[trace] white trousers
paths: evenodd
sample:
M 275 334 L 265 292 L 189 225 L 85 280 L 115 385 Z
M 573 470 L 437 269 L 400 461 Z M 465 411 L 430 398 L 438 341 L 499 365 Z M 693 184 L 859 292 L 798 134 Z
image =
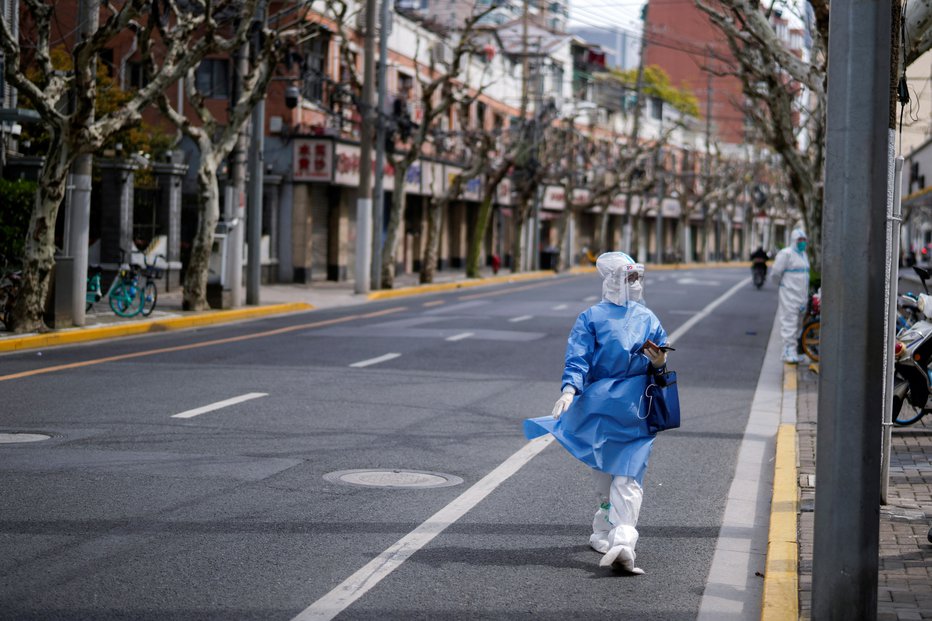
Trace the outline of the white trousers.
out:
M 592 476 L 599 505 L 593 520 L 593 532 L 589 540 L 592 548 L 604 554 L 615 548 L 620 548 L 620 556 L 633 562 L 635 557 L 635 549 L 638 539 L 636 527 L 643 498 L 643 490 L 634 478 L 626 476 L 614 476 L 608 473 L 592 470 Z M 615 556 L 619 556 L 617 549 Z

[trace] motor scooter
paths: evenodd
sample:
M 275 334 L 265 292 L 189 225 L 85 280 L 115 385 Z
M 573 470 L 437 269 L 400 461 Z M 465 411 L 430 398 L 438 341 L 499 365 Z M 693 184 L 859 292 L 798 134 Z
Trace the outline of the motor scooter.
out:
M 929 364 L 932 359 L 932 295 L 929 295 L 926 281 L 932 276 L 926 269 L 914 267 L 926 293 L 917 295 L 916 303 L 919 319 L 914 323 L 904 328 L 897 334 L 894 349 L 893 424 L 900 426 L 909 425 L 916 422 L 932 409 L 932 378 L 929 371 Z
M 753 284 L 758 290 L 762 287 L 766 279 L 767 269 L 766 259 L 758 258 L 753 259 L 751 267 Z

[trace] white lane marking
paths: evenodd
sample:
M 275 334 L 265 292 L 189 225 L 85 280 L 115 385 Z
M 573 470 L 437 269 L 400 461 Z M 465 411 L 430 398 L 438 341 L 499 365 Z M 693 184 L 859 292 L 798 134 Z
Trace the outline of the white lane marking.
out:
M 595 301 L 599 299 L 599 296 L 591 296 L 584 298 L 583 302 L 590 302 Z
M 320 621 L 333 619 L 397 568 L 412 555 L 426 545 L 478 504 L 502 483 L 554 441 L 553 435 L 545 435 L 532 440 L 454 500 L 333 589 L 295 617 L 293 621 Z
M 389 353 L 384 355 L 351 364 L 348 366 L 355 368 L 361 368 L 376 364 L 397 358 L 402 355 L 399 353 Z
M 209 412 L 250 400 L 262 397 L 268 396 L 268 393 L 248 393 L 243 395 L 193 409 L 172 415 L 173 418 L 191 418 Z
M 709 315 L 716 308 L 744 287 L 752 280 L 749 276 L 736 284 L 730 289 L 704 308 L 700 312 L 689 319 L 680 327 L 668 336 L 669 343 L 672 344 L 690 329 L 694 325 Z
M 773 478 L 773 459 L 776 435 L 781 419 L 781 411 L 790 408 L 795 419 L 795 398 L 786 399 L 783 387 L 783 365 L 780 361 L 779 317 L 775 317 L 734 470 L 711 565 L 706 581 L 697 619 L 701 621 L 715 621 L 725 618 L 759 618 L 763 584 L 748 571 L 748 567 L 763 567 L 766 561 L 769 516 Z
M 553 435 L 545 435 L 532 440 L 504 462 L 448 505 L 429 518 L 413 531 L 398 541 L 298 615 L 291 621 L 328 621 L 334 618 L 378 583 L 411 556 L 475 506 L 553 441 Z M 748 277 L 717 299 L 673 333 L 670 339 L 682 337 L 693 325 L 749 282 Z
M 561 304 L 559 305 L 555 306 L 554 305 L 553 310 L 563 310 L 567 308 L 569 306 L 566 304 Z
M 531 315 L 521 315 L 523 316 L 514 317 L 508 320 L 510 322 L 515 323 L 525 321 L 533 318 L 533 316 Z
M 453 342 L 458 341 L 474 336 L 474 332 L 466 332 L 458 334 L 446 338 L 445 340 Z
M 430 307 L 435 306 L 442 305 L 446 302 L 442 300 L 436 300 L 438 301 L 433 301 L 424 303 L 423 306 L 426 307 Z

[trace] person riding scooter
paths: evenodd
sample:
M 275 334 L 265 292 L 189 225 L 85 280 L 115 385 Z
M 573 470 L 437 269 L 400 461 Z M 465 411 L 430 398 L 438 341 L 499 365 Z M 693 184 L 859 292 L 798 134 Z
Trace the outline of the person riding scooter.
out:
M 761 246 L 751 254 L 751 269 L 754 284 L 758 289 L 762 287 L 766 279 L 767 271 L 767 261 L 769 257 L 767 253 Z

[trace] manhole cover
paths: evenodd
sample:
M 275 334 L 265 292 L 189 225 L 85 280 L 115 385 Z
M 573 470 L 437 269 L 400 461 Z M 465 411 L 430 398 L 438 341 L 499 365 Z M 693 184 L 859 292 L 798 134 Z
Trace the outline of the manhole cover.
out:
M 44 434 L 24 433 L 0 433 L 0 444 L 19 443 L 36 442 L 50 439 L 52 437 Z
M 334 483 L 338 483 L 371 487 L 410 488 L 429 488 L 459 485 L 463 482 L 461 478 L 447 474 L 432 472 L 409 470 L 364 469 L 338 471 L 324 475 L 325 479 Z

